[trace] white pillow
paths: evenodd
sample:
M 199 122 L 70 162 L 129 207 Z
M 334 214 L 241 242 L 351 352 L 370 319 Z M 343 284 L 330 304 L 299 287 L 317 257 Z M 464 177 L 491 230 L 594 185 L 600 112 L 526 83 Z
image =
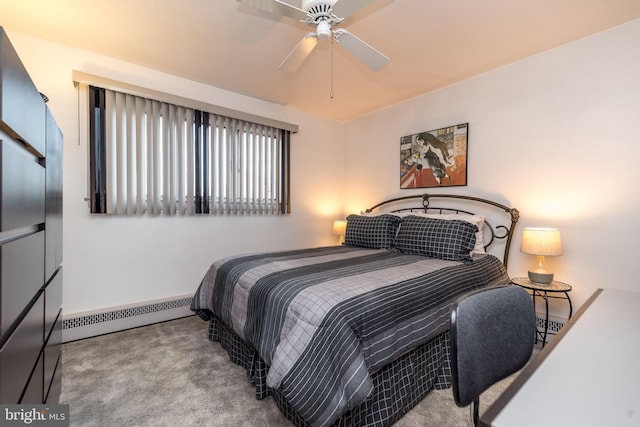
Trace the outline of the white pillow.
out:
M 424 215 L 424 213 L 422 213 L 416 210 L 417 211 L 411 211 L 389 212 L 381 212 L 383 211 L 377 212 L 368 213 L 364 212 L 360 214 L 363 216 L 372 216 L 387 215 L 391 215 L 396 216 L 401 218 L 412 215 Z

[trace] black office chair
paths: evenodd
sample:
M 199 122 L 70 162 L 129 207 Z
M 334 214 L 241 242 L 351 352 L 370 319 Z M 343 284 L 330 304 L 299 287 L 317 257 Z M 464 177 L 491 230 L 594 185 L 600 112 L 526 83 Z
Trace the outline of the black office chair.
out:
M 473 420 L 474 426 L 478 426 L 478 415 L 479 397 L 490 386 L 516 372 L 526 364 L 532 353 L 535 335 L 535 315 L 533 303 L 527 291 L 515 285 L 508 285 L 480 289 L 463 295 L 456 300 L 452 308 L 451 322 L 453 393 L 456 404 L 461 408 L 472 404 Z

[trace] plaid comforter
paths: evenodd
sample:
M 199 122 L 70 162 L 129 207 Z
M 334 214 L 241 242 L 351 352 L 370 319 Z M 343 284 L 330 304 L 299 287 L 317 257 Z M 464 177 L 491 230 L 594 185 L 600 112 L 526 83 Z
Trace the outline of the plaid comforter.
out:
M 328 425 L 346 411 L 362 403 L 373 389 L 370 374 L 403 354 L 448 329 L 451 304 L 456 296 L 476 288 L 507 283 L 509 279 L 501 261 L 490 255 L 476 256 L 472 263 L 466 264 L 386 251 L 337 246 L 225 258 L 214 263 L 203 279 L 194 297 L 191 309 L 207 321 L 213 312 L 259 353 L 269 367 L 267 383 L 270 388 L 279 389 L 294 409 L 313 426 Z

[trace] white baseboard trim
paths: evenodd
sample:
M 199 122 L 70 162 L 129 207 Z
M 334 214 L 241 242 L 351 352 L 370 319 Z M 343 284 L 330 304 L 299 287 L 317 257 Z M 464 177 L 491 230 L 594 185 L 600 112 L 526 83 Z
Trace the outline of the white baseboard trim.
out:
M 67 314 L 63 313 L 62 322 L 62 336 L 63 342 L 68 342 L 151 324 L 183 317 L 194 315 L 190 308 L 192 295 L 184 295 L 169 298 L 138 303 L 98 310 Z

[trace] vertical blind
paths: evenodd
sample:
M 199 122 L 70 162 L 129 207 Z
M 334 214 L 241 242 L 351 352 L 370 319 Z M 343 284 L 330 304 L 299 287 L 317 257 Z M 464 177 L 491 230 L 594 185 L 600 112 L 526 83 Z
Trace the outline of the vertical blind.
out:
M 290 131 L 101 88 L 89 86 L 90 130 L 91 212 L 122 215 L 151 214 L 212 214 L 221 215 L 244 214 L 286 214 L 290 212 L 289 199 L 289 165 Z

